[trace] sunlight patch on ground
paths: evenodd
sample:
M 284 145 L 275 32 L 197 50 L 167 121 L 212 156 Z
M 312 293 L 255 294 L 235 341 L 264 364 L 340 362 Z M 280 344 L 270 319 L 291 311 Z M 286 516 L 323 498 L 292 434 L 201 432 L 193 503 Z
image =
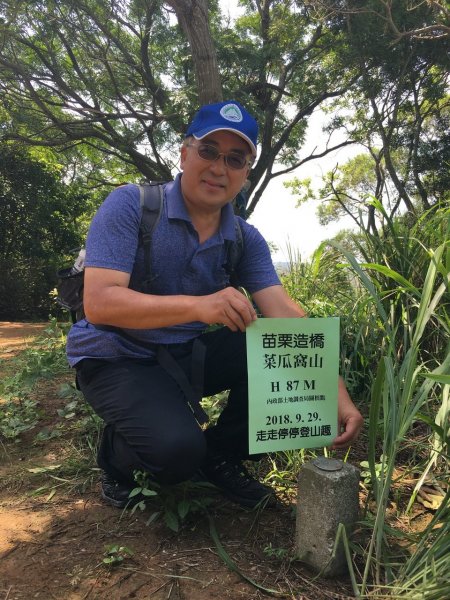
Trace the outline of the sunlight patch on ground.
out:
M 32 341 L 34 337 L 40 333 L 48 324 L 44 323 L 32 323 L 24 323 L 0 322 L 0 359 L 11 358 L 17 351 L 25 349 Z
M 51 516 L 46 514 L 31 512 L 16 511 L 9 508 L 6 510 L 0 508 L 0 554 L 15 546 L 19 542 L 24 542 L 33 541 L 36 534 L 41 534 L 47 527 L 51 520 Z

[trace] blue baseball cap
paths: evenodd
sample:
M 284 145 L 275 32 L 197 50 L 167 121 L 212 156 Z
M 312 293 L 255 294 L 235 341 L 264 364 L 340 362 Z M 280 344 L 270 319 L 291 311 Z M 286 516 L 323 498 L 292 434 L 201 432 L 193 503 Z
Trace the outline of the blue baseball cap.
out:
M 213 132 L 223 130 L 235 133 L 245 140 L 250 146 L 253 156 L 256 156 L 257 152 L 256 148 L 258 133 L 258 125 L 256 121 L 245 109 L 242 105 L 232 100 L 229 100 L 224 102 L 202 106 L 196 114 L 185 135 L 185 137 L 193 136 L 197 139 L 201 139 Z

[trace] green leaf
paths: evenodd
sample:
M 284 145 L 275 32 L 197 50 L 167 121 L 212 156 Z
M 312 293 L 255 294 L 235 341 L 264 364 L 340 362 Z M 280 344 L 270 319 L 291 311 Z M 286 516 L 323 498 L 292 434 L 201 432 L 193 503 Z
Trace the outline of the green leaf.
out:
M 181 520 L 183 520 L 189 512 L 189 511 L 191 507 L 191 502 L 188 500 L 184 499 L 178 503 L 177 508 L 178 514 Z
M 363 268 L 376 271 L 392 279 L 402 286 L 406 290 L 410 291 L 417 295 L 421 295 L 420 294 L 419 290 L 410 282 L 397 272 L 383 265 L 371 263 L 362 263 L 360 266 Z
M 422 421 L 428 425 L 440 438 L 444 439 L 445 435 L 444 429 L 431 418 L 427 415 L 421 413 L 417 413 L 417 416 L 416 414 L 417 419 Z
M 177 532 L 179 531 L 179 520 L 176 514 L 172 511 L 171 510 L 167 510 L 164 515 L 164 519 L 166 524 L 172 531 Z
M 60 386 L 57 393 L 58 397 L 63 398 L 67 397 L 73 394 L 74 390 L 72 386 L 66 383 Z
M 423 373 L 422 374 L 423 376 L 427 378 L 442 384 L 446 385 L 450 385 L 450 375 L 441 374 Z
M 146 506 L 145 501 L 143 500 L 134 505 L 131 510 L 131 514 L 134 514 L 138 509 L 142 511 L 141 512 L 145 510 Z
M 61 437 L 61 432 L 57 430 L 53 429 L 53 430 L 47 427 L 44 427 L 36 436 L 36 440 L 39 441 L 46 441 L 57 437 Z
M 150 525 L 153 522 L 161 515 L 160 511 L 154 511 L 148 519 L 146 523 L 146 526 Z

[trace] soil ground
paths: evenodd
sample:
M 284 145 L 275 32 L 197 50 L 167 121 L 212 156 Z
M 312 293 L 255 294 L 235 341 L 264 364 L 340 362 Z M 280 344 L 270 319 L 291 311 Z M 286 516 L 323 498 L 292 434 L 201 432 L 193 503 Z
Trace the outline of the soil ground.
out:
M 38 401 L 41 417 L 36 428 L 22 434 L 16 442 L 0 439 L 0 600 L 19 600 L 33 598 L 67 600 L 119 599 L 192 600 L 253 600 L 271 597 L 269 593 L 250 583 L 224 562 L 211 536 L 208 519 L 202 512 L 189 514 L 177 533 L 169 529 L 161 517 L 147 523 L 153 513 L 161 510 L 161 501 L 152 499 L 144 511 L 124 512 L 105 505 L 99 497 L 99 474 L 95 467 L 94 451 L 86 453 L 89 443 L 82 427 L 77 434 L 77 421 L 68 419 L 66 428 L 61 411 L 67 404 L 58 391 L 62 383 L 72 383 L 73 375 L 68 371 L 50 380 L 40 380 L 33 390 L 33 399 Z M 295 533 L 295 495 L 284 494 L 281 508 L 247 511 L 213 494 L 209 513 L 226 552 L 243 574 L 263 587 L 281 592 L 280 597 L 302 600 L 335 600 L 353 597 L 348 579 L 334 581 L 318 579 L 304 566 L 292 559 Z M 25 348 L 33 347 L 35 336 L 43 332 L 45 324 L 0 323 L 0 377 L 11 370 L 15 362 L 13 358 Z M 105 548 L 111 545 L 128 548 L 132 553 L 114 568 L 104 564 Z M 35 438 L 38 431 L 60 431 L 59 437 Z

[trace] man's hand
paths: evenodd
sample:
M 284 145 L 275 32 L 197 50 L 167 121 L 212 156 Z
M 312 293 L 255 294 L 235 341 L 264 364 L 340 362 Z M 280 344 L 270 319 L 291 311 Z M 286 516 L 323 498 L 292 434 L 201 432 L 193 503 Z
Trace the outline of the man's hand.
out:
M 338 422 L 339 432 L 337 437 L 333 440 L 332 449 L 340 449 L 347 448 L 352 442 L 356 440 L 363 426 L 364 422 L 363 417 L 350 398 L 343 381 L 340 377 L 339 379 L 338 402 Z
M 202 321 L 209 324 L 223 324 L 233 331 L 245 331 L 246 327 L 252 323 L 257 317 L 256 312 L 253 306 L 246 296 L 233 287 L 228 287 L 213 294 L 205 296 L 199 296 L 197 300 L 198 304 L 198 320 Z
M 339 425 L 341 432 L 333 441 L 332 449 L 336 449 L 347 448 L 352 442 L 356 440 L 363 426 L 363 417 L 355 407 L 355 412 L 352 414 L 347 414 L 343 417 L 339 414 Z

